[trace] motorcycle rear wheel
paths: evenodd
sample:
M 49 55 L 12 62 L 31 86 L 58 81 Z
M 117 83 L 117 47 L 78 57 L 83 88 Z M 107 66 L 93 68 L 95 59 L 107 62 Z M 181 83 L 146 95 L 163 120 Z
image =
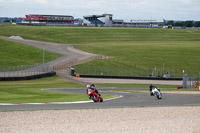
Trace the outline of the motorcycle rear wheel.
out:
M 101 96 L 100 98 L 100 102 L 103 102 L 103 98 Z

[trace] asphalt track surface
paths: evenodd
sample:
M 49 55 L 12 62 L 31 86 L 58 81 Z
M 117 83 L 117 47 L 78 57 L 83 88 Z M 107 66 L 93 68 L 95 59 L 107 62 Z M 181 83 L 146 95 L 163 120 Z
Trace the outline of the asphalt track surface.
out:
M 136 107 L 157 107 L 178 106 L 200 106 L 200 95 L 194 94 L 163 94 L 163 99 L 159 100 L 154 97 L 149 95 L 149 93 L 136 93 L 116 92 L 108 92 L 108 90 L 115 90 L 113 89 L 101 89 L 98 91 L 102 94 L 113 94 L 121 96 L 123 96 L 119 98 L 110 100 L 99 103 L 90 102 L 88 103 L 78 103 L 64 104 L 60 104 L 52 103 L 39 105 L 35 104 L 27 105 L 0 105 L 0 111 L 10 111 L 33 110 L 56 110 L 75 109 L 94 109 L 111 108 L 115 108 Z M 52 89 L 48 91 L 54 91 L 64 93 L 85 93 L 85 89 Z
M 105 93 L 121 95 L 123 97 L 115 99 L 106 101 L 102 103 L 94 103 L 92 102 L 88 103 L 84 103 L 62 104 L 44 104 L 40 105 L 36 104 L 24 105 L 0 105 L 0 111 L 26 110 L 42 110 L 73 109 L 86 109 L 107 108 L 140 107 L 146 107 L 169 106 L 179 106 L 196 105 L 200 105 L 200 95 L 168 94 L 163 94 L 163 98 L 162 100 L 158 100 L 154 97 L 149 96 L 149 94 L 145 93 L 113 93 L 105 92 L 109 89 L 100 89 L 101 94 Z M 102 56 L 89 53 L 74 49 L 71 45 L 62 44 L 54 43 L 40 42 L 42 41 L 25 40 L 11 39 L 7 37 L 4 37 L 0 36 L 1 39 L 5 39 L 11 41 L 17 42 L 33 46 L 39 48 L 47 50 L 53 52 L 62 54 L 62 56 L 53 61 L 50 62 L 50 66 L 66 64 L 77 64 L 85 62 L 87 62 L 96 58 L 100 58 Z M 64 93 L 85 93 L 85 89 L 57 89 L 55 90 Z M 58 72 L 61 76 L 63 75 L 67 75 L 63 72 Z M 85 83 L 90 81 L 91 83 L 91 79 L 90 79 L 86 81 L 78 81 L 80 82 L 84 82 Z M 178 84 L 176 83 L 167 83 L 170 84 Z M 132 79 L 131 81 L 127 81 L 132 83 L 133 81 Z M 146 80 L 141 81 L 146 83 Z M 140 82 L 137 80 L 133 82 Z M 64 76 L 63 76 L 65 78 L 69 78 Z

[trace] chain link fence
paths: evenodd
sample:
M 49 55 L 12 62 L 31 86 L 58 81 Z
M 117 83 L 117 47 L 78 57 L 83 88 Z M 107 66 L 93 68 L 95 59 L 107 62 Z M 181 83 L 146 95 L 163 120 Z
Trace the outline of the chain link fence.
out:
M 200 77 L 189 77 L 188 75 L 184 75 L 183 80 L 183 88 L 190 88 L 199 89 L 200 84 L 199 80 L 200 82 Z
M 41 64 L 37 65 L 31 65 L 11 66 L 1 66 L 0 69 L 0 77 L 2 78 L 17 77 L 24 77 L 38 75 L 56 71 L 59 70 L 66 70 L 70 72 L 69 70 L 73 67 L 75 69 L 72 69 L 75 75 L 76 74 L 84 75 L 105 76 L 116 76 L 137 77 L 143 77 L 162 78 L 167 78 L 165 79 L 172 78 L 183 78 L 183 88 L 196 88 L 200 86 L 199 82 L 200 78 L 200 71 L 195 71 L 173 70 L 169 70 L 157 69 L 157 68 L 145 70 L 146 69 L 136 68 L 131 69 L 125 68 L 124 69 L 118 68 L 114 68 L 102 66 L 98 67 L 84 66 L 74 65 L 78 63 L 74 62 L 70 62 L 72 63 L 66 63 L 55 66 L 51 66 L 50 63 Z
M 48 63 L 32 65 L 28 65 L 12 66 L 0 66 L 0 78 L 18 77 L 24 77 L 38 75 L 56 71 L 61 70 L 69 71 L 72 66 L 83 63 L 96 59 L 98 59 L 107 58 L 103 56 L 98 56 L 90 57 L 86 56 L 88 57 L 83 57 L 77 60 L 69 61 L 71 62 L 65 62 L 54 65 L 49 62 Z
M 43 64 L 35 65 L 29 65 L 13 66 L 1 66 L 0 69 L 0 77 L 24 77 L 36 75 L 42 74 L 46 73 L 51 72 L 53 71 L 53 67 L 49 67 L 51 66 L 47 63 Z
M 190 70 L 192 71 L 176 70 L 166 70 L 154 68 L 155 69 L 148 69 L 132 68 L 133 69 L 127 68 L 122 69 L 120 68 L 115 68 L 100 66 L 102 67 L 82 66 L 73 66 L 74 70 L 75 68 L 75 73 L 82 75 L 91 75 L 114 76 L 123 76 L 140 77 L 148 77 L 165 78 L 182 78 L 184 74 L 186 74 L 191 77 L 200 77 L 200 70 L 198 71 Z

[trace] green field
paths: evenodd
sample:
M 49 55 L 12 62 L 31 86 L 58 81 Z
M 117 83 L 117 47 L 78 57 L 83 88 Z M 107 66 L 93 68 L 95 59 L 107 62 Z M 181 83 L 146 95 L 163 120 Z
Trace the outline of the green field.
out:
M 83 94 L 70 94 L 51 92 L 41 89 L 60 88 L 83 88 L 85 91 L 85 86 L 80 84 L 74 83 L 75 82 L 65 80 L 60 78 L 56 76 L 53 77 L 45 78 L 41 79 L 26 81 L 10 81 L 6 82 L 2 81 L 0 83 L 0 103 L 34 103 L 53 102 L 63 102 L 82 101 L 89 100 L 87 95 L 85 93 Z M 103 94 L 102 96 L 104 99 L 109 98 L 117 96 L 115 95 Z
M 9 36 L 13 35 L 17 35 L 27 39 L 39 40 L 43 41 L 63 43 L 69 44 L 73 44 L 76 48 L 90 52 L 104 55 L 114 57 L 106 60 L 98 60 L 77 66 L 76 68 L 77 72 L 92 70 L 92 74 L 103 69 L 108 71 L 114 73 L 118 72 L 127 75 L 133 71 L 133 73 L 142 72 L 146 73 L 147 70 L 152 71 L 152 69 L 157 68 L 160 72 L 164 65 L 164 72 L 161 73 L 171 72 L 169 73 L 174 74 L 178 74 L 178 76 L 182 76 L 182 70 L 185 70 L 185 73 L 191 73 L 195 75 L 199 75 L 199 71 L 200 61 L 199 62 L 200 54 L 199 50 L 200 48 L 200 31 L 196 30 L 184 30 L 162 29 L 153 29 L 131 28 L 106 28 L 98 27 L 100 28 L 82 27 L 42 27 L 20 26 L 0 26 L 0 35 Z M 94 70 L 93 68 L 97 69 L 99 70 Z
M 11 66 L 28 65 L 41 64 L 43 61 L 43 50 L 30 46 L 23 44 L 12 42 L 0 39 L 0 63 L 1 61 L 0 66 Z M 56 58 L 62 55 L 59 54 L 46 51 L 45 52 L 45 61 L 47 62 Z
M 159 69 L 163 69 L 163 63 L 165 72 L 172 72 L 181 74 L 182 70 L 185 70 L 185 73 L 193 73 L 199 76 L 200 56 L 200 31 L 194 30 L 183 30 L 161 29 L 151 29 L 129 28 L 110 28 L 72 27 L 42 27 L 22 26 L 0 25 L 0 35 L 7 36 L 15 35 L 16 36 L 20 36 L 26 39 L 38 40 L 42 41 L 72 44 L 77 48 L 83 50 L 112 57 L 112 58 L 105 60 L 97 60 L 77 66 L 75 67 L 77 72 L 86 71 L 93 74 L 95 72 L 99 74 L 102 70 L 106 70 L 107 75 L 112 75 L 117 74 L 129 76 L 131 70 L 134 73 L 145 72 L 145 70 L 151 71 L 155 68 Z M 51 88 L 85 88 L 85 86 L 61 79 L 57 77 L 51 77 L 42 79 L 27 81 L 0 82 L 0 103 L 16 103 L 39 102 L 60 102 L 84 100 L 88 100 L 88 97 L 84 94 L 66 94 L 50 92 L 42 90 L 40 89 Z M 0 40 L 0 66 L 23 65 L 30 65 L 40 63 L 42 63 L 42 50 L 21 44 L 2 40 Z M 125 88 L 147 88 L 147 85 L 125 85 L 107 84 L 103 85 L 99 84 L 101 86 Z M 46 61 L 54 59 L 60 55 L 48 52 L 46 52 Z M 175 86 L 158 86 L 161 88 L 174 88 Z M 103 98 L 114 97 L 110 95 L 103 95 Z M 91 71 L 94 67 L 96 71 Z

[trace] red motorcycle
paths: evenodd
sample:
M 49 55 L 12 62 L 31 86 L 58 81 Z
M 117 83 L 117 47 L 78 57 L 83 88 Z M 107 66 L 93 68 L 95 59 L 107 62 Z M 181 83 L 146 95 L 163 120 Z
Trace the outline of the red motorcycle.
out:
M 87 89 L 87 94 L 89 97 L 91 99 L 95 102 L 103 102 L 103 98 L 99 96 L 99 94 L 95 92 L 95 91 L 91 89 Z

